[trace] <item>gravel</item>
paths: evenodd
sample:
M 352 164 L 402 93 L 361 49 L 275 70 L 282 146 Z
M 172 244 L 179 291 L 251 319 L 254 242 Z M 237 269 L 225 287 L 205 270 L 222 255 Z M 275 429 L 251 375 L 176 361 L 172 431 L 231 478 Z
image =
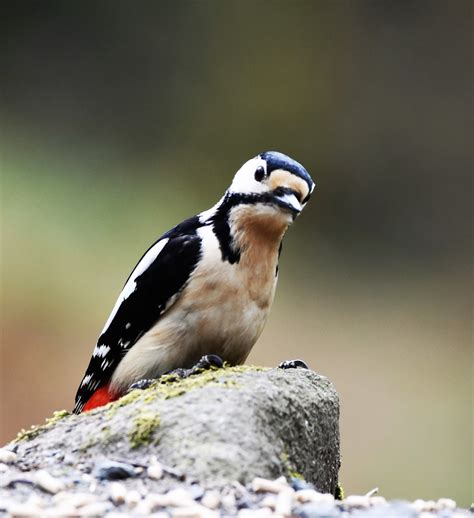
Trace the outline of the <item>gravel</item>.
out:
M 417 500 L 413 502 L 387 501 L 374 490 L 364 495 L 351 495 L 342 500 L 336 500 L 332 494 L 319 492 L 310 484 L 298 478 L 279 477 L 273 480 L 257 477 L 245 485 L 236 482 L 213 486 L 201 485 L 190 477 L 181 475 L 177 477 L 173 470 L 161 464 L 156 458 L 152 458 L 148 467 L 139 467 L 111 459 L 101 459 L 94 467 L 74 476 L 61 474 L 59 469 L 53 474 L 43 469 L 23 471 L 18 467 L 15 458 L 0 475 L 0 515 L 14 518 L 37 517 L 100 517 L 113 518 L 125 516 L 135 517 L 150 516 L 157 518 L 219 518 L 224 517 L 255 518 L 266 517 L 335 518 L 348 516 L 378 518 L 394 517 L 413 518 L 459 518 L 474 515 L 467 510 L 459 509 L 454 501 L 448 498 L 442 498 L 436 501 Z M 7 456 L 8 451 L 0 448 L 0 455 Z

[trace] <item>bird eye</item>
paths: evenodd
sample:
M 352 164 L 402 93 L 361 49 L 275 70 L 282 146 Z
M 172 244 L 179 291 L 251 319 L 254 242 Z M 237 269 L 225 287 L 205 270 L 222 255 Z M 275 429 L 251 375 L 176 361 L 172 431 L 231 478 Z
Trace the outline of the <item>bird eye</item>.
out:
M 256 169 L 254 176 L 256 181 L 261 182 L 263 179 L 265 175 L 264 167 L 260 166 Z

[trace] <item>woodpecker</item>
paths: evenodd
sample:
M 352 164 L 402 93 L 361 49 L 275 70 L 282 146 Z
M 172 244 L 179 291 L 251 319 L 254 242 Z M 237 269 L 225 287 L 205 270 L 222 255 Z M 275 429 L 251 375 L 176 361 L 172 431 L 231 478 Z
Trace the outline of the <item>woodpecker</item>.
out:
M 315 185 L 309 174 L 301 164 L 280 152 L 266 151 L 249 160 L 239 169 L 224 196 L 211 208 L 182 222 L 167 232 L 147 250 L 129 276 L 101 333 L 87 369 L 76 394 L 74 412 L 78 413 L 103 405 L 120 397 L 135 383 L 143 379 L 156 378 L 175 369 L 192 367 L 205 355 L 216 355 L 232 365 L 243 364 L 262 331 L 273 301 L 278 274 L 278 262 L 284 233 L 307 203 Z

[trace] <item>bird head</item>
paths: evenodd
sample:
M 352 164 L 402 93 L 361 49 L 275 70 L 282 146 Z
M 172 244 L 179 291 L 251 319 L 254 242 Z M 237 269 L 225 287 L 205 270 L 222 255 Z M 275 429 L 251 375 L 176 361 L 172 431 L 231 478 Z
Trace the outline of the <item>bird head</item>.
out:
M 300 213 L 309 199 L 315 184 L 307 171 L 302 165 L 291 158 L 279 152 L 273 151 L 268 151 L 260 154 L 245 163 L 236 174 L 227 192 L 231 197 L 244 203 L 255 207 L 255 212 L 261 211 L 267 213 L 271 211 L 291 221 Z

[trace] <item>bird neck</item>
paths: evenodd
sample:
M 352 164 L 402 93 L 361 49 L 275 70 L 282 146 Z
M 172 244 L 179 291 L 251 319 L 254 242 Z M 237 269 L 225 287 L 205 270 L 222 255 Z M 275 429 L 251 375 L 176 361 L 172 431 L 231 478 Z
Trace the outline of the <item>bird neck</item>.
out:
M 283 237 L 288 227 L 292 220 L 290 215 L 284 213 L 276 212 L 273 207 L 269 207 L 264 205 L 258 207 L 251 205 L 243 205 L 233 208 L 229 216 L 229 223 L 234 249 L 239 250 L 242 257 L 242 261 L 249 264 L 258 265 L 264 257 L 273 256 L 278 256 L 278 250 Z

